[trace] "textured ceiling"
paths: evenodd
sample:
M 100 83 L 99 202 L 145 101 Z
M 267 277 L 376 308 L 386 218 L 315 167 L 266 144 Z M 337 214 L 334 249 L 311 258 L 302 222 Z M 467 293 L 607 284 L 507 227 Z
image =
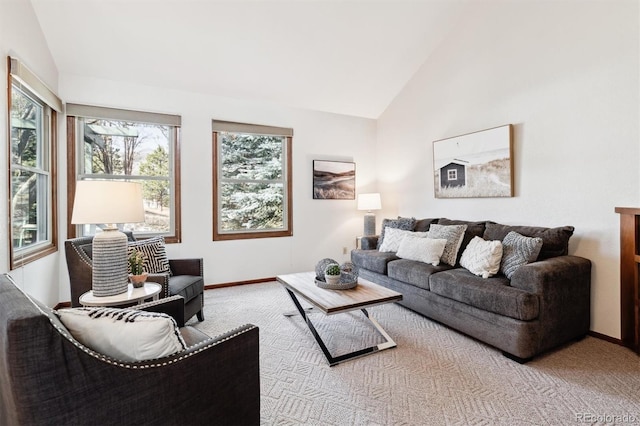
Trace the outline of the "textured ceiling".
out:
M 468 0 L 377 1 L 355 0 L 226 1 L 210 0 L 31 0 L 59 72 L 196 92 L 372 118 L 377 118 L 460 19 Z

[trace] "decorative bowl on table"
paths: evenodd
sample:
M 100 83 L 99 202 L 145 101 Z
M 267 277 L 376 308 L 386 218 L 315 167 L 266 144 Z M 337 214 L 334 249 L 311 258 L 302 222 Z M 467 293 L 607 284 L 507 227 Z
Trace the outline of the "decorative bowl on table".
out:
M 336 264 L 339 263 L 334 260 L 329 258 L 326 258 L 321 260 L 317 263 L 315 268 L 316 278 L 320 280 L 325 281 L 325 271 L 328 266 L 332 264 Z
M 339 290 L 351 289 L 357 286 L 357 277 L 358 279 L 357 269 L 351 262 L 347 262 L 340 266 L 334 259 L 322 259 L 316 266 L 316 275 L 315 282 L 318 287 L 326 289 Z M 329 268 L 339 271 L 339 275 L 326 274 Z

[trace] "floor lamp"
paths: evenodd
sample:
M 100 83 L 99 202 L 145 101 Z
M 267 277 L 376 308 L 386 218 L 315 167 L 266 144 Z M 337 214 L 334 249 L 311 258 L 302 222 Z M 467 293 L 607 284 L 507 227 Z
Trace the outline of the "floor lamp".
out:
M 128 286 L 127 247 L 127 236 L 118 230 L 116 223 L 136 223 L 145 221 L 141 184 L 132 182 L 116 181 L 96 181 L 86 180 L 76 182 L 74 205 L 71 224 L 100 224 L 103 232 L 97 232 L 92 242 L 92 285 L 93 295 L 99 297 L 111 296 L 127 292 Z
M 358 210 L 368 210 L 364 217 L 364 236 L 371 236 L 375 235 L 375 221 L 376 219 L 373 210 L 377 210 L 381 209 L 381 199 L 379 193 L 369 193 L 365 194 L 359 194 L 358 199 Z

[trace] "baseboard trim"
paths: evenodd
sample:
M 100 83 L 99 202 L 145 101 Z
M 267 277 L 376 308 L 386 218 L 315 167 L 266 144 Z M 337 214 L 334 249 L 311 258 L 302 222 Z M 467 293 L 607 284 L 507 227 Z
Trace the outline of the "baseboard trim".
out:
M 264 278 L 252 280 L 242 281 L 231 282 L 215 284 L 204 285 L 205 290 L 215 289 L 220 288 L 238 286 L 242 285 L 255 284 L 275 281 L 277 279 L 274 277 L 270 277 L 268 278 Z
M 612 343 L 622 346 L 625 346 L 621 339 L 614 338 L 610 336 L 606 335 L 593 331 L 589 331 L 588 334 L 589 335 L 596 338 Z
M 235 286 L 253 284 L 269 282 L 275 281 L 276 280 L 275 276 L 270 278 L 265 278 L 252 280 L 232 282 L 205 285 L 204 288 L 205 290 Z M 60 302 L 54 306 L 54 310 L 71 307 L 71 301 L 67 301 L 65 302 Z
M 262 283 L 276 281 L 276 277 L 271 277 L 265 278 L 251 280 L 231 282 L 205 285 L 204 288 L 206 290 L 229 287 L 245 285 Z M 612 343 L 622 346 L 627 346 L 619 339 L 590 330 L 587 334 L 592 337 L 596 338 Z M 70 308 L 72 303 L 68 301 L 66 302 L 61 302 L 55 305 L 54 309 L 56 310 L 64 308 Z

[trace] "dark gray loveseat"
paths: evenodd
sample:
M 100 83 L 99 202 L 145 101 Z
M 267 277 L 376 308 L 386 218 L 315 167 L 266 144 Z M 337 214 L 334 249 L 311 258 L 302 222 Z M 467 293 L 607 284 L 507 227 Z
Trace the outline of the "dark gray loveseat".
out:
M 259 331 L 254 325 L 246 325 L 212 338 L 189 325 L 179 331 L 188 345 L 187 349 L 159 359 L 135 362 L 121 361 L 93 351 L 73 338 L 59 319 L 51 310 L 28 296 L 15 286 L 8 275 L 0 275 L 0 426 L 34 425 L 187 425 L 258 425 L 260 419 Z M 146 304 L 147 310 L 176 313 L 175 320 L 181 324 L 184 319 L 184 302 L 179 295 Z M 173 304 L 167 311 L 159 308 L 165 304 Z
M 443 225 L 466 224 L 467 230 L 458 254 L 458 261 L 467 244 L 476 235 L 488 240 L 502 240 L 511 230 L 525 236 L 543 238 L 543 244 L 537 261 L 518 268 L 510 280 L 500 274 L 487 279 L 472 274 L 458 264 L 454 267 L 442 263 L 438 266 L 400 258 L 393 253 L 377 251 L 377 237 L 363 237 L 362 248 L 352 251 L 351 260 L 360 270 L 360 276 L 404 294 L 401 305 L 502 350 L 505 355 L 520 362 L 527 361 L 537 354 L 586 335 L 590 326 L 590 285 L 591 263 L 588 259 L 568 255 L 568 242 L 574 227 L 549 228 L 503 225 L 488 221 L 473 222 L 436 218 L 415 221 L 412 231 L 427 231 L 433 222 Z M 383 226 L 395 222 L 385 219 Z

